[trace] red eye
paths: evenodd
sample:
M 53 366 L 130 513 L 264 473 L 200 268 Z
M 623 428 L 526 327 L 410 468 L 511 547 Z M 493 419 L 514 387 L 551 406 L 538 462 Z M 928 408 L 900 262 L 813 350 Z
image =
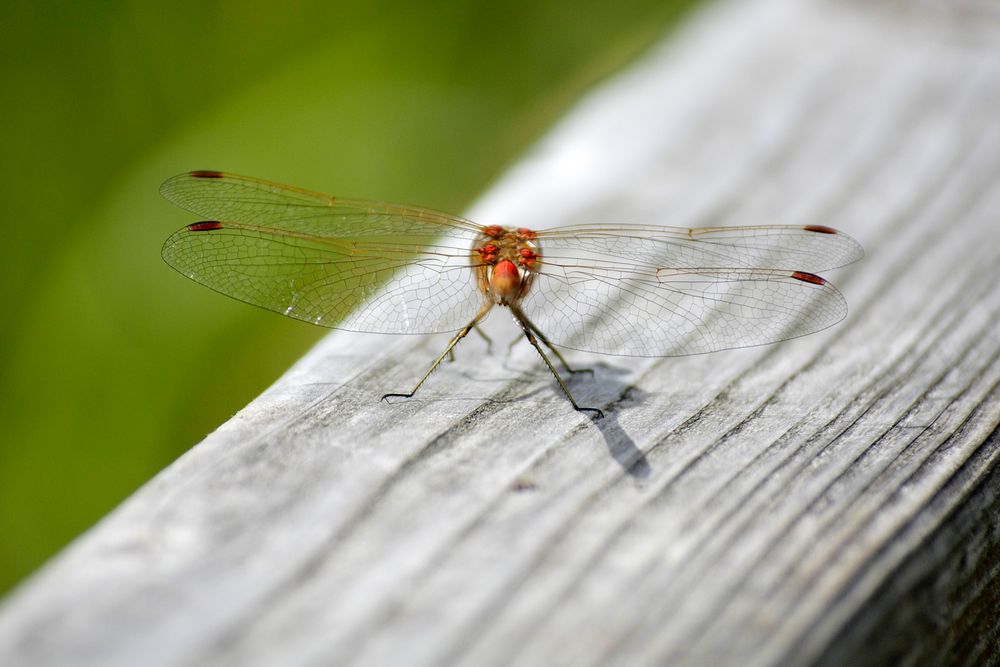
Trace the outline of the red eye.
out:
M 539 256 L 534 251 L 529 248 L 522 248 L 518 251 L 521 257 L 519 260 L 519 264 L 524 267 L 530 266 Z

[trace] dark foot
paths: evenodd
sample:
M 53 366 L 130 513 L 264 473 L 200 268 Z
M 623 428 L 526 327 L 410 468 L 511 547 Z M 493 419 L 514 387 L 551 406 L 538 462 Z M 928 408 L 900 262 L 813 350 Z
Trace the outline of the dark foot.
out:
M 382 396 L 381 399 L 383 401 L 390 402 L 387 400 L 391 397 L 407 398 L 412 398 L 413 393 L 389 393 Z
M 587 373 L 593 376 L 594 374 L 594 370 L 590 368 L 577 369 L 573 369 L 565 366 L 565 369 L 569 374 Z
M 595 419 L 603 419 L 605 415 L 600 409 L 583 407 L 573 407 L 579 412 L 588 412 L 593 413 Z

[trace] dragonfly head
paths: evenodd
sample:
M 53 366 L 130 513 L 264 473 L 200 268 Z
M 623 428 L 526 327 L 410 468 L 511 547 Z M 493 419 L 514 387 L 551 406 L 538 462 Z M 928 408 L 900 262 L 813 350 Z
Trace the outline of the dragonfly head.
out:
M 523 228 L 518 229 L 495 226 L 484 228 L 473 245 L 471 256 L 473 266 L 477 268 L 478 283 L 482 291 L 495 303 L 502 305 L 514 303 L 525 295 L 532 282 L 533 275 L 538 269 L 541 257 L 536 232 Z

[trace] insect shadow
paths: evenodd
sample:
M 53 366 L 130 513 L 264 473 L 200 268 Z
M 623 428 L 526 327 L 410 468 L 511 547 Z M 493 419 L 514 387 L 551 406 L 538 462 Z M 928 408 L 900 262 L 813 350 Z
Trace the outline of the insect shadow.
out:
M 652 471 L 644 453 L 618 422 L 623 408 L 631 404 L 640 404 L 646 400 L 648 393 L 626 381 L 631 371 L 602 361 L 589 365 L 590 372 L 579 372 L 572 375 L 568 380 L 574 391 L 579 393 L 584 404 L 598 406 L 604 413 L 604 417 L 592 419 L 591 423 L 601 434 L 610 455 L 627 474 L 637 480 L 646 479 Z M 521 395 L 521 399 L 552 390 L 548 383 Z M 503 367 L 512 372 L 524 373 L 523 369 L 509 368 L 505 359 Z M 543 375 L 543 370 L 538 370 L 538 376 Z M 550 385 L 555 385 L 554 379 Z
M 645 392 L 633 386 L 622 384 L 621 399 L 613 406 L 605 410 L 605 418 L 594 421 L 595 425 L 600 432 L 611 455 L 627 474 L 637 480 L 645 479 L 651 474 L 651 469 L 645 454 L 619 424 L 620 406 L 625 402 L 641 402 L 645 396 Z

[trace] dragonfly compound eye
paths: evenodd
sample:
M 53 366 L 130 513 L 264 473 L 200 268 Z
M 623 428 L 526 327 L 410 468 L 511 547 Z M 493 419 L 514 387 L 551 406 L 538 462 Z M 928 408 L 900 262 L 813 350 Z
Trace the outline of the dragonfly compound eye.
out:
M 522 267 L 530 267 L 539 256 L 536 252 L 529 248 L 520 248 L 519 253 L 520 257 L 518 261 Z
M 496 245 L 488 244 L 476 250 L 478 251 L 484 263 L 492 263 L 496 262 L 497 256 L 499 249 Z

